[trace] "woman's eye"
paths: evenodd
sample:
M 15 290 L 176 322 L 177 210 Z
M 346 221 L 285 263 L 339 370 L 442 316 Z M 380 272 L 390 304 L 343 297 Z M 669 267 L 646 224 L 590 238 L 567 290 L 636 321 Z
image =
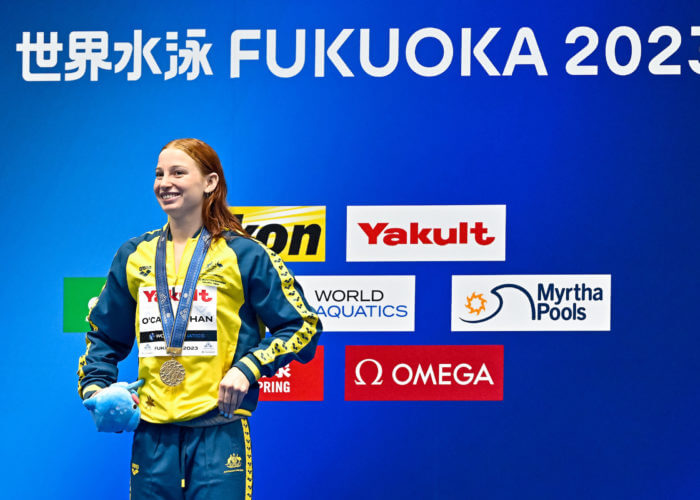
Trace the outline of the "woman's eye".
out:
M 161 178 L 163 177 L 163 173 L 161 172 L 156 172 L 155 175 L 156 178 Z

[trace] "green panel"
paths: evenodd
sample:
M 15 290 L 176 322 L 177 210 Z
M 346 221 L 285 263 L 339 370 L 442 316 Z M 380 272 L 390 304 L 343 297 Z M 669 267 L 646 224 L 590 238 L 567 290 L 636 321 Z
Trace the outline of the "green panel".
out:
M 86 319 L 89 311 L 88 304 L 91 298 L 98 297 L 105 283 L 106 278 L 74 278 L 64 277 L 63 288 L 63 332 L 85 332 L 90 330 L 90 326 Z

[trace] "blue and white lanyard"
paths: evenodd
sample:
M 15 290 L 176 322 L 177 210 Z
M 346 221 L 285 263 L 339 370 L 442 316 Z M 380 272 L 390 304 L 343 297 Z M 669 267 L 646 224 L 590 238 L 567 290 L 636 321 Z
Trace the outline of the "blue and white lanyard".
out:
M 166 243 L 170 230 L 168 225 L 159 238 L 156 251 L 155 277 L 159 308 L 165 341 L 168 354 L 175 355 L 181 354 L 197 282 L 207 252 L 211 241 L 211 235 L 203 225 L 192 257 L 190 261 L 184 283 L 182 287 L 176 315 L 173 321 L 173 311 L 168 288 L 166 264 Z

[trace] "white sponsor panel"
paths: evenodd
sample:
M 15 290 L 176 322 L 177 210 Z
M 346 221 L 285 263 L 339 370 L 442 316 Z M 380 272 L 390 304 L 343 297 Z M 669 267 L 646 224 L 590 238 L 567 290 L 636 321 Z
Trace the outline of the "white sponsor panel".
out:
M 334 332 L 377 331 L 398 331 L 407 332 L 414 331 L 415 301 L 415 276 L 349 276 L 299 276 L 298 278 L 304 289 L 304 294 L 308 302 L 316 309 L 323 324 L 324 331 Z
M 611 275 L 490 275 L 486 276 L 452 276 L 451 330 L 458 331 L 609 331 L 611 311 Z
M 213 286 L 197 286 L 190 311 L 190 317 L 187 327 L 188 333 L 182 347 L 182 356 L 212 356 L 217 354 L 217 316 L 216 312 L 217 294 L 217 288 Z M 163 332 L 155 287 L 140 287 L 138 296 L 139 314 L 139 357 L 166 356 L 166 345 L 163 339 Z M 182 286 L 175 286 L 169 288 L 173 313 L 177 312 Z
M 417 205 L 413 206 L 347 206 L 347 261 L 505 261 L 506 205 Z

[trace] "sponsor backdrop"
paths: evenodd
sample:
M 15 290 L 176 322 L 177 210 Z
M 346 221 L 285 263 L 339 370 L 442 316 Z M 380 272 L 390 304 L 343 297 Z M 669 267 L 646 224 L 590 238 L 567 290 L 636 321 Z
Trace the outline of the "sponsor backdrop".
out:
M 120 243 L 166 222 L 152 195 L 153 170 L 160 147 L 172 138 L 192 136 L 207 140 L 221 155 L 229 183 L 229 203 L 251 233 L 286 258 L 326 326 L 317 357 L 308 365 L 293 364 L 261 382 L 261 404 L 252 419 L 256 498 L 651 498 L 694 498 L 699 490 L 697 287 L 700 42 L 700 8 L 696 1 L 631 2 L 593 0 L 583 4 L 551 1 L 330 3 L 310 2 L 157 2 L 99 5 L 82 1 L 3 4 L 0 35 L 3 109 L 2 219 L 5 225 L 1 262 L 4 346 L 1 365 L 3 442 L 0 469 L 3 498 L 127 498 L 130 473 L 130 435 L 99 435 L 76 393 L 77 359 L 84 351 L 85 317 Z M 196 350 L 217 350 L 208 317 L 217 292 L 204 285 L 198 294 Z M 162 347 L 154 310 L 145 308 L 142 353 Z M 134 380 L 137 348 L 120 369 L 120 380 Z

